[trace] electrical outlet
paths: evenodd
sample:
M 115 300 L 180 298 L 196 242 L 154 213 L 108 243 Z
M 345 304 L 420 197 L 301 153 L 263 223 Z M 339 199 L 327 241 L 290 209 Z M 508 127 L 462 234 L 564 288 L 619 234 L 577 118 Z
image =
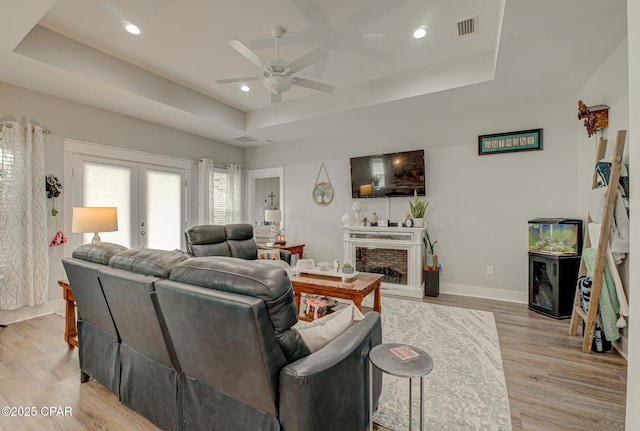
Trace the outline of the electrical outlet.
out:
M 491 276 L 494 275 L 494 267 L 492 265 L 488 265 L 486 268 L 486 274 Z

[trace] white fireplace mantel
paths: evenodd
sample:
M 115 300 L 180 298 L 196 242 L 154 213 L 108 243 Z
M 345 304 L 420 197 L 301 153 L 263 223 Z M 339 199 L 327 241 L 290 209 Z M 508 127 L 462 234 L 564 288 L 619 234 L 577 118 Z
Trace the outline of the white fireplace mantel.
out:
M 402 250 L 407 250 L 407 285 L 383 282 L 381 292 L 422 299 L 424 290 L 423 271 L 423 240 L 426 227 L 375 227 L 343 226 L 344 262 L 356 263 L 356 248 L 360 247 Z

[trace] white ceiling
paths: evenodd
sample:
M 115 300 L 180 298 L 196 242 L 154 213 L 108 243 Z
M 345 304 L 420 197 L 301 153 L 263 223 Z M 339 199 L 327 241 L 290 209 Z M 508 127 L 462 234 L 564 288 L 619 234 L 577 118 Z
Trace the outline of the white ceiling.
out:
M 295 140 L 379 121 L 390 116 L 414 115 L 416 100 L 427 106 L 430 97 L 441 102 L 443 92 L 496 80 L 495 96 L 538 97 L 560 91 L 576 91 L 626 35 L 626 4 L 624 0 L 348 0 L 240 0 L 228 1 L 192 0 L 3 0 L 0 33 L 0 81 L 151 121 L 224 142 L 240 145 L 234 138 L 249 136 L 257 140 L 243 146 Z M 258 82 L 252 82 L 250 93 L 241 92 L 238 84 L 217 84 L 216 79 L 261 75 L 260 69 L 226 44 L 229 39 L 238 39 L 267 61 L 275 58 L 275 44 L 270 32 L 275 25 L 287 30 L 280 43 L 280 58 L 289 62 L 319 44 L 331 52 L 327 58 L 299 72 L 296 76 L 333 84 L 336 88 L 330 95 L 295 86 L 283 95 L 283 103 L 271 105 L 268 91 Z M 458 37 L 456 21 L 477 16 L 478 33 Z M 131 21 L 143 28 L 143 35 L 132 36 L 122 30 L 122 21 Z M 418 41 L 411 37 L 414 28 L 427 25 L 429 36 Z M 451 97 L 464 98 L 464 92 L 453 91 Z

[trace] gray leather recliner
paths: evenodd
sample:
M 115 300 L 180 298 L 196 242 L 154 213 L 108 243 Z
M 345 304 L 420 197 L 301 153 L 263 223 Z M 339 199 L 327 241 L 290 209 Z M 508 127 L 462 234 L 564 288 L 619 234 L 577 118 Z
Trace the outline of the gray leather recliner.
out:
M 254 260 L 258 258 L 257 253 L 258 248 L 253 236 L 254 235 L 253 226 L 249 224 L 229 224 L 227 225 L 205 225 L 195 226 L 187 230 L 185 233 L 186 244 L 188 253 L 196 257 L 213 256 L 234 257 L 249 260 Z M 291 262 L 291 253 L 285 250 L 279 250 L 280 254 L 280 258 L 290 264 Z
M 170 270 L 178 263 L 189 258 L 184 252 L 144 249 L 131 249 L 119 253 L 111 257 L 109 267 L 98 269 L 98 277 L 120 338 L 120 370 L 121 376 L 119 393 L 122 404 L 141 414 L 163 430 L 181 430 L 181 404 L 175 401 L 180 399 L 182 374 L 175 352 L 157 305 L 155 283 L 169 276 Z
M 369 350 L 382 342 L 380 314 L 372 312 L 320 350 L 311 354 L 292 327 L 297 321 L 297 311 L 290 282 L 284 270 L 254 262 L 238 265 L 236 259 L 224 257 L 205 257 L 186 260 L 173 268 L 169 279 L 156 282 L 156 292 L 160 309 L 184 375 L 183 416 L 186 430 L 228 429 L 249 431 L 258 430 L 317 431 L 324 430 L 364 431 L 368 424 L 368 378 L 367 359 Z M 377 370 L 374 375 L 374 400 L 376 405 L 381 391 L 381 375 Z
M 78 316 L 77 327 L 79 346 L 78 345 L 81 376 L 81 382 L 87 382 L 91 376 L 112 392 L 119 396 L 120 377 L 119 344 L 119 337 L 103 292 L 97 276 L 99 269 L 108 267 L 110 258 L 117 253 L 128 248 L 115 244 L 103 242 L 94 244 L 88 244 L 75 249 L 72 254 L 72 258 L 64 258 L 62 262 L 77 304 Z

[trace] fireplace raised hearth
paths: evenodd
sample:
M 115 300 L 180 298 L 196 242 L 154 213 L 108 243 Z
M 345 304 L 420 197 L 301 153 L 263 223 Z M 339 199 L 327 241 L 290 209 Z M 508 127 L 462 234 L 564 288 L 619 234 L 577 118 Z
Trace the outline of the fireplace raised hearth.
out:
M 382 274 L 385 276 L 382 285 L 382 292 L 411 297 L 423 297 L 424 284 L 422 275 L 423 247 L 422 239 L 426 228 L 382 227 L 345 227 L 343 228 L 344 236 L 344 260 L 355 265 L 357 271 Z

